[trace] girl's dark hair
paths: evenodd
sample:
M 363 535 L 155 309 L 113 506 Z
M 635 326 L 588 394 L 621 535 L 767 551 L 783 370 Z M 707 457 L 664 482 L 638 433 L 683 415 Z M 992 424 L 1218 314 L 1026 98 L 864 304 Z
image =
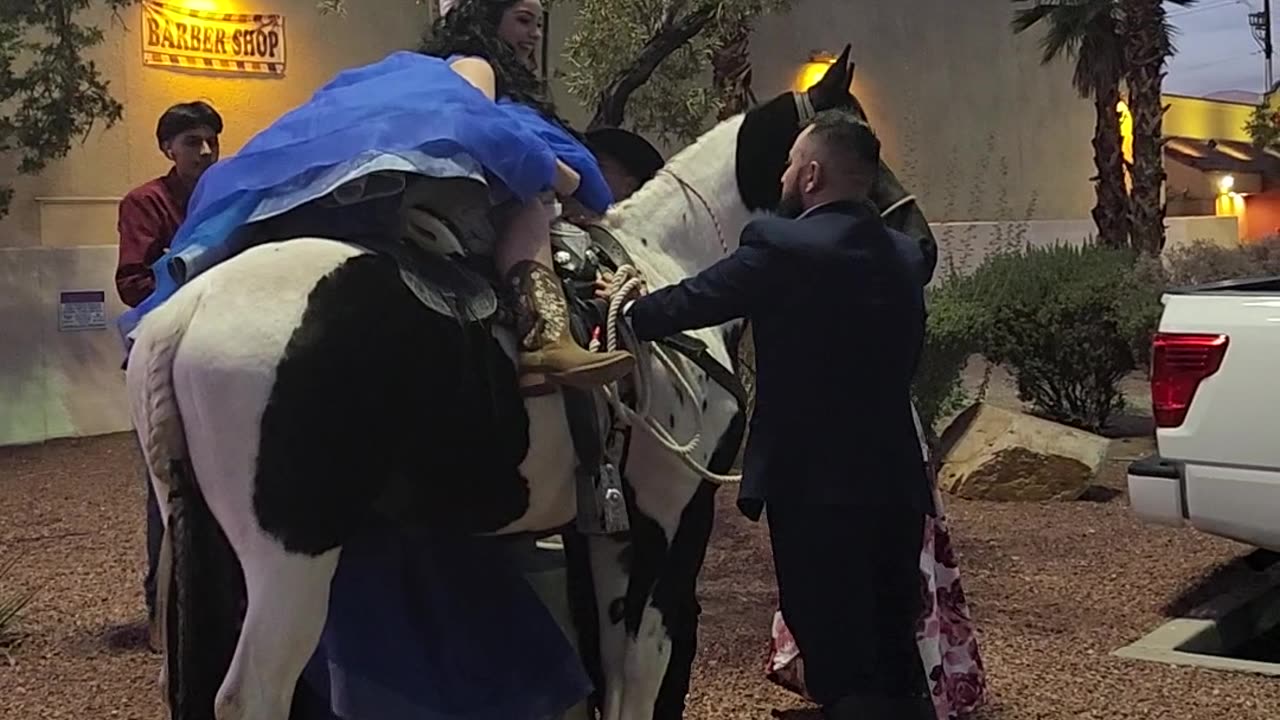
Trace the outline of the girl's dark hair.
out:
M 559 117 L 542 78 L 518 59 L 513 49 L 498 37 L 498 28 L 504 13 L 518 0 L 460 0 L 449 12 L 434 22 L 430 35 L 425 38 L 420 50 L 424 54 L 444 58 L 454 55 L 463 55 L 483 58 L 493 67 L 496 83 L 496 93 L 536 109 L 548 119 L 568 127 Z

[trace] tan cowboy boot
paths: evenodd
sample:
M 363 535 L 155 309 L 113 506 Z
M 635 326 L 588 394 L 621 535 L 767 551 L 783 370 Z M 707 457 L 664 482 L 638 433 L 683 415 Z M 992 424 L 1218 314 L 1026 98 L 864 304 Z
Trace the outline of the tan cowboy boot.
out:
M 567 302 L 559 280 L 553 270 L 535 261 L 525 260 L 514 265 L 507 275 L 515 294 L 518 332 L 521 338 L 520 368 L 523 386 L 528 390 L 537 386 L 535 376 L 542 375 L 552 383 L 583 388 L 594 388 L 623 379 L 634 368 L 634 357 L 627 351 L 593 352 L 580 346 L 571 335 Z

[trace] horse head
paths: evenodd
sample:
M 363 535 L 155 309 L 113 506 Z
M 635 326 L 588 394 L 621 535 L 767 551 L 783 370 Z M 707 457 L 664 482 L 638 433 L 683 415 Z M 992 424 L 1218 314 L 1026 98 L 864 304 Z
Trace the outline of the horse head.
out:
M 821 80 L 804 94 L 787 92 L 716 125 L 670 159 L 656 176 L 608 214 L 610 224 L 636 230 L 660 245 L 659 252 L 676 257 L 685 271 L 696 271 L 735 248 L 743 226 L 754 217 L 774 210 L 779 199 L 781 179 L 791 146 L 813 113 L 835 108 L 862 109 L 849 90 L 853 69 L 847 45 L 838 61 L 828 69 Z
M 856 64 L 850 59 L 851 45 L 846 45 L 838 59 L 828 68 L 821 79 L 804 93 L 786 92 L 748 112 L 738 136 L 737 181 L 743 202 L 753 211 L 772 211 L 778 204 L 781 192 L 780 179 L 784 170 L 790 146 L 814 114 L 831 109 L 846 109 L 866 122 L 869 117 L 851 88 Z M 930 278 L 936 264 L 937 252 L 936 242 L 926 219 L 915 200 L 882 159 L 880 163 L 880 172 L 868 198 L 882 213 L 887 225 L 914 238 L 920 244 Z
M 826 71 L 817 83 L 804 92 L 784 92 L 747 112 L 739 132 L 736 175 L 743 202 L 753 211 L 772 211 L 779 202 L 781 191 L 780 182 L 791 146 L 814 114 L 831 109 L 847 109 L 865 118 L 865 113 L 850 89 L 855 66 L 850 59 L 851 45 L 846 45 L 840 56 Z

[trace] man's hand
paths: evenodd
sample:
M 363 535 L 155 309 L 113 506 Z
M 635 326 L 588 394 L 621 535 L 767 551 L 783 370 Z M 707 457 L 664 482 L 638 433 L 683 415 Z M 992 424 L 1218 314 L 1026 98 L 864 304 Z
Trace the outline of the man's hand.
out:
M 597 298 L 605 300 L 611 300 L 610 287 L 613 283 L 614 277 L 613 273 L 606 271 L 602 271 L 598 276 L 595 282 L 595 294 Z M 642 278 L 640 285 L 634 292 L 635 296 L 638 297 L 645 295 L 648 291 L 647 285 Z

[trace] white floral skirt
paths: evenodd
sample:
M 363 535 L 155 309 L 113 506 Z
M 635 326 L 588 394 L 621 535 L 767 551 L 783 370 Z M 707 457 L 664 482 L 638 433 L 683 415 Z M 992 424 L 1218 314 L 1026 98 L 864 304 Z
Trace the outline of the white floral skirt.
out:
M 978 708 L 985 697 L 986 679 L 973 623 L 961 584 L 958 566 L 939 496 L 935 488 L 936 517 L 926 517 L 920 563 L 923 609 L 917 628 L 917 642 L 938 720 L 952 720 L 965 716 Z M 766 675 L 771 681 L 812 701 L 805 686 L 803 658 L 779 610 L 774 613 Z

